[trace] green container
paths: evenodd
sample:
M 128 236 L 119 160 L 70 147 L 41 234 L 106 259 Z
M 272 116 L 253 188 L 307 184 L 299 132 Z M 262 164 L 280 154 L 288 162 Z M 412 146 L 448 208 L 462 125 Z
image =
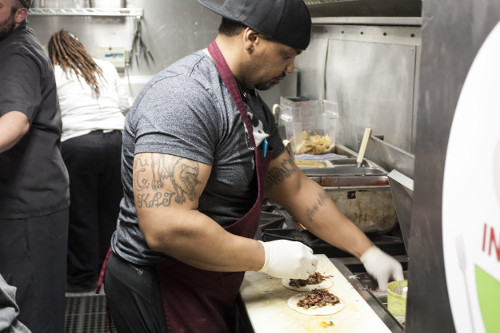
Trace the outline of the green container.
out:
M 396 316 L 406 316 L 407 287 L 409 281 L 406 280 L 402 281 L 395 281 L 388 284 L 387 289 L 387 307 L 390 313 Z

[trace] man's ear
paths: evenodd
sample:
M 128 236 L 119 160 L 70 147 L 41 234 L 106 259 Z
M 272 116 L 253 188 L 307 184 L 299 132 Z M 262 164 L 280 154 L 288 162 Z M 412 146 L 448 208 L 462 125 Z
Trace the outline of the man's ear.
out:
M 247 50 L 253 50 L 259 42 L 260 41 L 261 35 L 250 28 L 247 27 L 244 31 L 243 36 L 243 41 L 244 45 Z
M 14 18 L 16 25 L 18 25 L 23 22 L 26 18 L 28 14 L 28 10 L 26 8 L 22 7 L 17 10 L 14 16 Z

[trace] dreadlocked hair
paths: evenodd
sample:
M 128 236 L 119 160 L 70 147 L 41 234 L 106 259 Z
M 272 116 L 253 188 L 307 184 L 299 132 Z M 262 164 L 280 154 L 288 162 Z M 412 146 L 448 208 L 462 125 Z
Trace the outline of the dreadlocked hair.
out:
M 100 95 L 99 82 L 99 78 L 103 78 L 102 70 L 88 53 L 82 44 L 75 38 L 71 36 L 69 32 L 61 30 L 51 36 L 48 46 L 49 56 L 53 65 L 59 65 L 67 75 L 72 71 L 77 75 L 78 79 L 83 78 L 88 85 L 89 85 L 98 97 Z

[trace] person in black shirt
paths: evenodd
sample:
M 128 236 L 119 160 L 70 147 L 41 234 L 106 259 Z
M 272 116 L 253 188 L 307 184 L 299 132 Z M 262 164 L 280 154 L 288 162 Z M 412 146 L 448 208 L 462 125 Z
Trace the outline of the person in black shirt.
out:
M 62 126 L 55 79 L 50 61 L 26 20 L 31 0 L 0 0 L 0 274 L 11 277 L 9 283 L 17 288 L 17 300 L 20 310 L 19 320 L 34 332 L 58 333 L 64 331 L 64 322 L 69 190 L 68 174 L 60 153 L 60 141 Z

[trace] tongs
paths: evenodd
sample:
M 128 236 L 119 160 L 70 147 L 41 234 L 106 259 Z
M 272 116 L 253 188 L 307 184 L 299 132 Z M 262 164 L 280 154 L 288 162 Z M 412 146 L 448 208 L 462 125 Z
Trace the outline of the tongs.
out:
M 141 32 L 142 34 L 141 18 L 136 18 L 135 22 L 136 26 L 135 32 L 132 44 L 131 57 L 135 57 L 137 65 L 139 65 L 139 59 L 142 53 L 147 64 L 149 64 L 149 58 L 154 64 L 154 58 L 152 54 L 145 44 L 142 39 Z

